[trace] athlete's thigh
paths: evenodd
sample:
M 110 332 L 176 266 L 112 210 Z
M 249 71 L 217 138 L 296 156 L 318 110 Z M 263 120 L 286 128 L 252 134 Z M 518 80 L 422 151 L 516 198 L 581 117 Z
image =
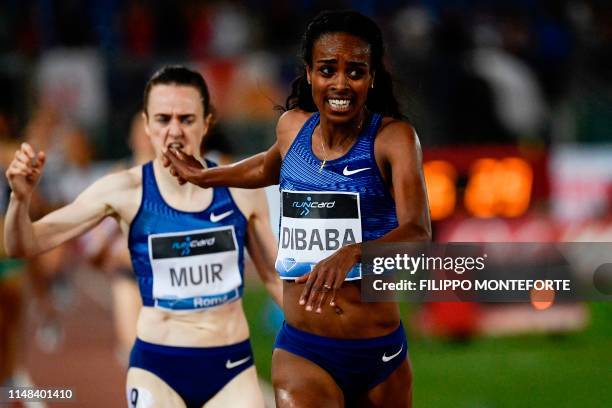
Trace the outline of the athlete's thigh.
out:
M 409 359 L 406 359 L 387 379 L 369 391 L 365 397 L 360 402 L 359 407 L 383 407 L 412 408 L 412 371 Z
M 128 370 L 126 387 L 128 407 L 135 408 L 164 407 L 181 408 L 185 408 L 185 404 L 181 397 L 166 383 L 161 378 L 150 372 L 137 367 L 132 367 Z
M 344 406 L 344 398 L 343 393 L 329 373 L 313 362 L 282 349 L 274 349 L 272 361 L 272 377 L 277 408 L 339 408 Z
M 255 366 L 252 366 L 239 374 L 228 383 L 211 399 L 203 406 L 206 408 L 224 408 L 228 407 L 245 408 L 264 408 L 265 406 L 262 393 L 259 385 Z

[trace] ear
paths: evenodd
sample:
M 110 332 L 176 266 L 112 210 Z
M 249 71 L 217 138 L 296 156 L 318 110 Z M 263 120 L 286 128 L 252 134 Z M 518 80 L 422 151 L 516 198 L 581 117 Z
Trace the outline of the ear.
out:
M 370 83 L 370 88 L 372 89 L 374 88 L 376 72 L 374 71 L 373 70 L 371 77 L 372 75 L 371 85 Z
M 306 71 L 306 76 L 308 84 L 310 85 L 312 81 L 310 71 L 311 73 L 311 68 L 307 63 L 305 67 Z
M 203 137 L 205 138 L 207 135 L 210 129 L 211 125 L 213 121 L 213 113 L 209 113 L 205 116 L 204 121 L 204 130 Z
M 141 114 L 143 119 L 145 132 L 150 138 L 150 131 L 148 121 L 148 116 L 146 112 L 144 111 L 143 110 Z

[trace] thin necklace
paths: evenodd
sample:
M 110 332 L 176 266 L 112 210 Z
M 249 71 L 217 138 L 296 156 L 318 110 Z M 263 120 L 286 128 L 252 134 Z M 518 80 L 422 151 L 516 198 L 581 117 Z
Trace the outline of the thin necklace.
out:
M 323 135 L 321 130 L 320 132 L 320 144 L 322 149 L 323 159 L 320 166 L 319 171 L 319 173 L 321 173 L 327 161 L 327 157 L 326 152 L 323 141 Z M 361 131 L 361 129 L 365 120 L 365 116 L 364 114 L 361 118 L 359 125 L 357 126 L 358 132 L 359 134 Z
M 321 131 L 320 142 L 321 146 L 323 155 L 323 161 L 322 161 L 320 166 L 319 173 L 321 173 L 327 161 L 327 157 L 323 141 L 322 133 Z

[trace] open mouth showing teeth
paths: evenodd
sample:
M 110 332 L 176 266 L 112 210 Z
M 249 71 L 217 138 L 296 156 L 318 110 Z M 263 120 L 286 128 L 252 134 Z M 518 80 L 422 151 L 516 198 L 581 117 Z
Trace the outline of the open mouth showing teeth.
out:
M 169 148 L 174 149 L 181 150 L 183 147 L 184 146 L 180 143 L 174 142 L 169 145 Z
M 349 109 L 350 105 L 350 100 L 348 99 L 328 99 L 327 101 L 330 106 L 333 110 L 340 111 L 346 111 Z

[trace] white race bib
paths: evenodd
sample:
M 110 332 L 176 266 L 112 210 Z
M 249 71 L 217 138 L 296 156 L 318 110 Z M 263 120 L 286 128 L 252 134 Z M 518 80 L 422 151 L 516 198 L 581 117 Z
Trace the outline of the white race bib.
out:
M 276 267 L 281 279 L 294 279 L 309 272 L 316 263 L 332 254 L 345 245 L 362 242 L 362 231 L 359 198 L 359 194 L 350 192 L 298 192 L 282 190 L 281 216 L 281 224 L 279 234 L 279 247 Z M 359 263 L 347 275 L 347 280 L 357 279 L 361 278 L 361 269 Z
M 238 252 L 234 226 L 225 227 L 170 233 L 153 234 L 149 236 L 149 254 L 153 275 L 153 296 L 156 306 L 169 309 L 180 310 L 196 309 L 216 306 L 239 298 L 239 291 L 242 281 L 238 263 Z

